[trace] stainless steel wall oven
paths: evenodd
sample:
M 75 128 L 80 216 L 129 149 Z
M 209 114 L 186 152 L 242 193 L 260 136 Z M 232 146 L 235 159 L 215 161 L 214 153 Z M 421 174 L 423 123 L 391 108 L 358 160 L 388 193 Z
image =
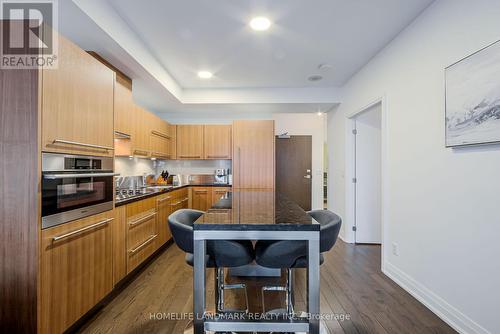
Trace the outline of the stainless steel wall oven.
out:
M 60 154 L 42 153 L 42 228 L 51 227 L 113 209 L 114 189 L 114 176 L 118 175 L 113 172 L 113 158 L 104 157 L 79 156 Z

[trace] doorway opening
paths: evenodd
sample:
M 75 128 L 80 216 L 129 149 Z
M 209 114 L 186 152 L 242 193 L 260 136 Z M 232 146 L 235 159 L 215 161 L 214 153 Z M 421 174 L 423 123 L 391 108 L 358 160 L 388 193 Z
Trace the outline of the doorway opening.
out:
M 356 114 L 352 119 L 354 143 L 354 176 L 353 180 L 354 188 L 354 241 L 358 244 L 382 244 L 382 102 L 378 102 Z
M 276 190 L 286 196 L 291 200 L 307 211 L 311 210 L 312 202 L 312 136 L 308 135 L 297 135 L 295 136 L 284 135 L 280 136 L 276 136 L 275 151 L 276 149 Z

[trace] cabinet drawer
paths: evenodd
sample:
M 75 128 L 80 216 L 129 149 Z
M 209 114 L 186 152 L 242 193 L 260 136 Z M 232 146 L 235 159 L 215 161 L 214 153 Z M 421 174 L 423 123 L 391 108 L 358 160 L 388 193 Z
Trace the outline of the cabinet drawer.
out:
M 157 214 L 155 208 L 142 214 L 133 217 L 127 220 L 127 251 L 128 255 L 127 268 L 128 273 L 135 269 L 138 265 L 152 254 L 153 254 L 156 249 L 157 228 L 156 219 Z
M 104 213 L 89 217 L 52 228 L 46 229 L 41 232 L 40 288 L 40 312 L 41 333 L 62 333 L 110 292 L 113 286 L 113 265 L 111 223 L 114 218 L 114 211 L 109 211 Z

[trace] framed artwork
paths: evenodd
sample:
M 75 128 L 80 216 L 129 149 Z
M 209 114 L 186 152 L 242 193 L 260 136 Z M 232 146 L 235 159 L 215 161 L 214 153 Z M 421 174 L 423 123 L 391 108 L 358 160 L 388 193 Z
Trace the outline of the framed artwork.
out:
M 445 69 L 446 95 L 446 147 L 452 147 L 470 145 L 500 143 L 500 41 L 498 41 L 451 65 Z

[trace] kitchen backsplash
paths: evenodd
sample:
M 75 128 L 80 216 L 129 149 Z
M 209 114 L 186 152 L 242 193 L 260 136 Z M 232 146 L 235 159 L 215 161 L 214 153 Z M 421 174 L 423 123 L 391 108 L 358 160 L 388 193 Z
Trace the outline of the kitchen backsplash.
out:
M 220 168 L 227 169 L 232 169 L 231 160 L 170 160 L 166 161 L 158 161 L 158 166 L 156 167 L 160 170 L 167 170 L 171 174 L 214 174 L 216 169 Z
M 141 176 L 145 174 L 156 174 L 156 162 L 149 159 L 134 158 L 122 157 L 115 157 L 115 171 L 121 175 L 119 176 Z
M 227 169 L 232 169 L 231 160 L 179 160 L 155 161 L 148 159 L 121 157 L 115 157 L 115 169 L 117 173 L 120 173 L 120 176 L 140 176 L 146 174 L 153 174 L 157 176 L 164 170 L 166 170 L 171 174 L 214 174 L 216 169 L 220 168 Z

